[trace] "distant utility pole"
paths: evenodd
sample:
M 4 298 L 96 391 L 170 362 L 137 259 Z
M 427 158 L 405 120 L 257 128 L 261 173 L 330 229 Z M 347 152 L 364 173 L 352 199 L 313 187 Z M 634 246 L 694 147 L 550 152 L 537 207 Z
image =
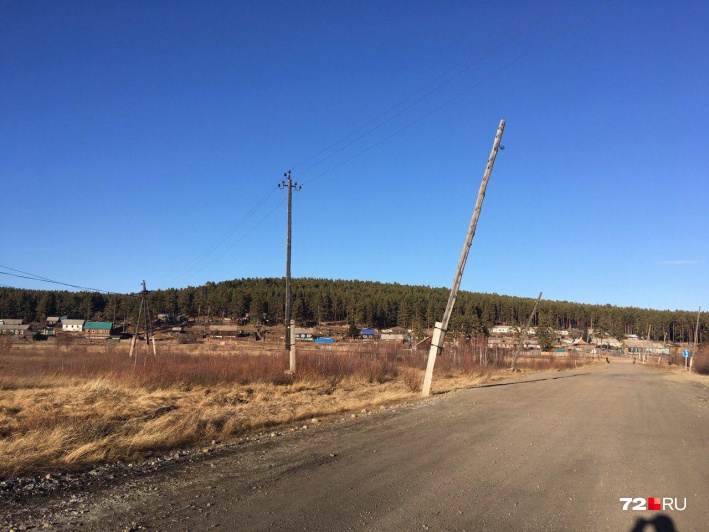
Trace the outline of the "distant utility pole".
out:
M 701 305 L 698 310 L 697 318 L 694 337 L 694 350 L 693 350 L 689 368 L 691 372 L 693 365 L 693 361 L 696 354 L 699 342 L 698 341 L 699 330 L 699 326 L 701 310 Z
M 284 174 L 285 179 L 278 186 L 279 189 L 287 188 L 288 192 L 287 211 L 287 246 L 286 269 L 286 288 L 285 317 L 284 322 L 286 327 L 285 340 L 285 348 L 290 351 L 291 321 L 291 253 L 292 231 L 292 194 L 293 190 L 297 191 L 302 189 L 302 185 L 292 181 L 291 174 L 290 170 Z
M 511 370 L 514 371 L 517 359 L 521 350 L 524 346 L 524 342 L 531 324 L 531 322 L 536 313 L 539 303 L 542 297 L 542 293 L 541 291 L 526 324 L 525 328 L 521 331 L 520 342 L 514 355 L 511 366 Z
M 490 175 L 499 149 L 502 135 L 505 125 L 505 121 L 501 119 L 496 135 L 479 191 L 476 203 L 466 238 L 459 261 L 451 290 L 442 321 L 435 324 L 422 390 L 422 397 L 430 395 L 434 365 L 435 361 L 443 346 L 449 322 L 457 296 L 464 269 L 475 232 Z
M 134 351 L 138 336 L 141 323 L 141 318 L 143 315 L 143 309 L 145 309 L 144 317 L 145 323 L 146 356 L 149 349 L 151 338 L 152 338 L 153 355 L 156 355 L 156 348 L 155 339 L 152 332 L 152 323 L 147 295 L 150 293 L 147 289 L 145 281 L 143 279 L 142 284 L 141 301 L 139 309 L 139 313 L 137 321 L 134 336 L 131 342 L 129 357 L 132 357 Z M 134 365 L 137 365 L 137 352 L 136 354 L 135 363 Z

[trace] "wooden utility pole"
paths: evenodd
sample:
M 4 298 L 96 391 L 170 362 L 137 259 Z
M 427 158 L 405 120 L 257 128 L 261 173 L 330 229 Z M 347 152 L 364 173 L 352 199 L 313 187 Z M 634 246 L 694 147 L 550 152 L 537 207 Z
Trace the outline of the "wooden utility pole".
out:
M 130 346 L 129 357 L 132 357 L 139 333 L 141 318 L 144 315 L 145 326 L 146 356 L 150 346 L 151 338 L 152 336 L 152 342 L 153 354 L 156 355 L 156 346 L 154 337 L 152 331 L 152 322 L 147 295 L 150 293 L 147 289 L 145 281 L 143 279 L 142 284 L 141 301 L 139 309 L 139 313 L 136 325 L 135 333 Z M 135 364 L 137 365 L 137 352 L 136 354 Z M 143 315 L 143 309 L 145 310 Z
M 451 290 L 442 321 L 435 324 L 422 390 L 422 397 L 430 395 L 434 365 L 435 361 L 443 346 L 449 322 L 457 296 L 464 269 L 475 232 L 490 175 L 498 152 L 502 135 L 505 125 L 505 121 L 501 120 L 497 130 L 491 153 L 485 170 L 466 238 L 459 261 Z
M 521 331 L 520 340 L 519 344 L 513 358 L 511 366 L 511 370 L 514 371 L 517 359 L 521 350 L 524 346 L 524 341 L 526 340 L 527 334 L 531 324 L 531 322 L 536 313 L 539 303 L 542 297 L 542 293 L 541 291 L 526 324 L 525 328 Z
M 287 246 L 286 269 L 286 289 L 285 312 L 284 322 L 286 327 L 285 338 L 285 349 L 290 350 L 290 340 L 291 332 L 290 328 L 291 320 L 291 253 L 292 231 L 292 194 L 293 190 L 301 190 L 302 186 L 297 183 L 292 181 L 291 172 L 290 170 L 284 174 L 285 179 L 278 186 L 279 189 L 287 188 L 288 192 L 287 209 Z

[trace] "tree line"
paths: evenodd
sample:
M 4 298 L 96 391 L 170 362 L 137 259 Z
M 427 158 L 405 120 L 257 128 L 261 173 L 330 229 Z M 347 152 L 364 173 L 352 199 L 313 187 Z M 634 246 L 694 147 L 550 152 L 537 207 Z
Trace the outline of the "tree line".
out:
M 381 328 L 398 326 L 420 330 L 432 327 L 441 317 L 449 294 L 449 289 L 375 282 L 301 278 L 293 280 L 292 315 L 300 325 L 339 321 L 356 325 Z M 247 278 L 178 289 L 155 290 L 149 294 L 152 312 L 189 316 L 248 318 L 253 324 L 283 324 L 284 314 L 285 282 L 282 278 Z M 558 329 L 584 329 L 590 327 L 616 337 L 629 334 L 676 342 L 693 342 L 696 313 L 689 311 L 672 311 L 542 300 L 533 320 L 533 325 Z M 139 294 L 104 294 L 100 293 L 0 288 L 0 318 L 21 318 L 28 322 L 45 320 L 47 316 L 64 315 L 74 318 L 93 319 L 133 323 L 137 317 L 140 300 Z M 534 306 L 535 299 L 511 296 L 460 291 L 450 325 L 450 330 L 473 335 L 487 334 L 494 324 L 520 325 L 525 323 Z M 709 335 L 709 317 L 705 312 L 700 320 L 700 340 Z

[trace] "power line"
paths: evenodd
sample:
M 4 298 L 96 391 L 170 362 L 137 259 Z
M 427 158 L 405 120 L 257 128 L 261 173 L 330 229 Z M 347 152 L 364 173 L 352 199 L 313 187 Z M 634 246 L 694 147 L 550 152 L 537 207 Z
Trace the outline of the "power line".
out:
M 200 269 L 192 273 L 190 276 L 191 277 L 201 272 L 216 262 L 225 255 L 238 244 L 242 241 L 252 232 L 258 227 L 280 207 L 285 203 L 286 199 L 285 197 L 255 225 L 250 229 L 240 238 L 236 241 L 223 252 L 212 261 Z
M 496 52 L 507 44 L 551 14 L 569 0 L 564 0 L 519 30 L 514 34 L 499 44 L 455 74 L 442 82 L 408 105 L 372 128 L 366 131 L 354 139 L 325 157 L 301 171 L 296 175 L 301 175 L 324 162 L 339 153 L 398 117 L 454 80 L 488 57 Z M 395 108 L 412 96 L 410 96 L 393 107 Z M 344 138 L 348 138 L 355 133 L 352 133 Z M 378 119 L 378 118 L 368 123 L 370 124 Z M 437 80 L 435 80 L 427 85 L 428 86 Z M 367 126 L 364 126 L 356 131 L 358 131 Z M 460 64 L 468 60 L 467 59 L 459 63 Z
M 303 182 L 303 184 L 307 184 L 339 168 L 404 131 L 445 107 L 479 86 L 483 84 L 532 53 L 548 44 L 567 31 L 574 26 L 584 21 L 607 7 L 613 0 L 607 0 L 592 12 L 577 19 L 573 22 L 556 32 L 536 46 L 528 49 L 501 67 L 479 81 L 415 120 L 402 127 L 375 143 L 362 150 L 346 160 Z
M 606 7 L 613 0 L 608 0 L 593 12 L 576 20 L 537 45 L 527 50 L 492 73 L 447 101 L 385 137 L 338 164 L 304 182 L 309 183 L 339 168 L 418 123 L 494 77 L 527 56 L 549 43 L 568 30 Z M 521 28 L 482 56 L 417 99 L 382 122 L 302 171 L 298 175 L 305 173 L 377 130 L 470 69 L 484 59 L 488 57 L 551 14 L 569 1 L 563 0 Z M 275 191 L 277 187 L 273 187 L 235 224 L 204 252 L 190 262 L 183 272 L 173 279 L 196 275 L 220 259 L 265 221 L 283 202 L 280 203 L 240 238 L 212 261 L 195 271 L 196 267 L 202 263 L 231 237 L 265 202 Z M 484 45 L 473 53 L 372 120 L 311 157 L 302 161 L 292 168 L 297 168 L 323 154 L 363 129 L 374 123 L 467 61 L 485 47 Z M 528 21 L 529 16 L 521 21 Z
M 212 245 L 205 251 L 188 264 L 182 273 L 172 278 L 175 280 L 179 279 L 187 275 L 213 252 L 217 249 L 232 235 L 242 226 L 251 215 L 255 213 L 262 204 L 277 190 L 277 186 L 274 186 L 250 209 L 246 213 L 241 219 L 237 222 Z
M 38 281 L 65 286 L 82 290 L 107 294 L 112 295 L 127 295 L 101 289 L 66 283 L 20 270 L 2 265 L 0 267 L 5 269 L 20 273 L 12 273 L 0 271 L 0 275 L 4 275 Z M 21 274 L 27 274 L 25 275 L 19 275 Z M 7 288 L 13 288 L 12 286 Z
M 489 44 L 485 43 L 463 59 L 447 69 L 443 72 L 365 124 L 352 131 L 332 144 L 296 165 L 290 168 L 294 170 L 325 153 L 331 149 L 382 118 L 410 99 L 426 89 L 437 81 L 475 56 Z M 316 166 L 368 134 L 382 126 L 430 95 L 477 64 L 488 56 L 532 27 L 569 1 L 563 0 L 540 17 L 523 27 L 519 31 L 486 54 L 453 76 L 437 86 L 426 94 L 379 125 L 332 154 L 297 174 L 299 175 Z M 538 11 L 535 9 L 532 13 L 512 25 L 514 26 L 525 22 Z
M 528 19 L 538 11 L 536 10 L 513 25 L 528 22 L 527 24 L 484 55 L 441 83 L 407 106 L 385 120 L 319 161 L 301 171 L 296 175 L 301 175 L 324 162 L 396 118 L 421 101 L 431 95 L 510 42 L 568 2 L 568 0 L 563 0 L 529 23 Z M 488 46 L 489 41 L 463 59 L 373 119 L 312 156 L 291 167 L 292 170 L 297 168 L 318 157 L 380 119 L 460 66 L 468 61 Z M 196 272 L 192 271 L 240 228 L 243 224 L 275 191 L 275 186 L 263 197 L 233 226 L 225 233 L 211 246 L 201 254 L 190 262 L 183 271 L 172 279 L 177 280 Z

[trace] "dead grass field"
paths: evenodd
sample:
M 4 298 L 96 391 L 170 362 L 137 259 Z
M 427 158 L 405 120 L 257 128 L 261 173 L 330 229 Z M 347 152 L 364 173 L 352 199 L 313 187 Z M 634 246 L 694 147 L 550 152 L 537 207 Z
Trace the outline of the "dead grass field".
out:
M 232 345 L 230 351 L 200 345 L 162 349 L 156 358 L 141 351 L 137 359 L 130 359 L 124 346 L 16 346 L 0 343 L 0 479 L 83 468 L 96 463 L 135 459 L 214 439 L 222 440 L 256 430 L 334 414 L 416 399 L 422 382 L 426 353 L 406 351 L 398 347 L 358 346 L 349 352 L 307 351 L 298 354 L 298 370 L 293 378 L 283 373 L 288 364 L 287 354 L 250 353 Z M 484 355 L 467 346 L 447 350 L 437 362 L 434 391 L 439 392 L 507 376 L 508 355 Z M 547 357 L 521 361 L 522 371 L 575 367 L 580 361 Z

